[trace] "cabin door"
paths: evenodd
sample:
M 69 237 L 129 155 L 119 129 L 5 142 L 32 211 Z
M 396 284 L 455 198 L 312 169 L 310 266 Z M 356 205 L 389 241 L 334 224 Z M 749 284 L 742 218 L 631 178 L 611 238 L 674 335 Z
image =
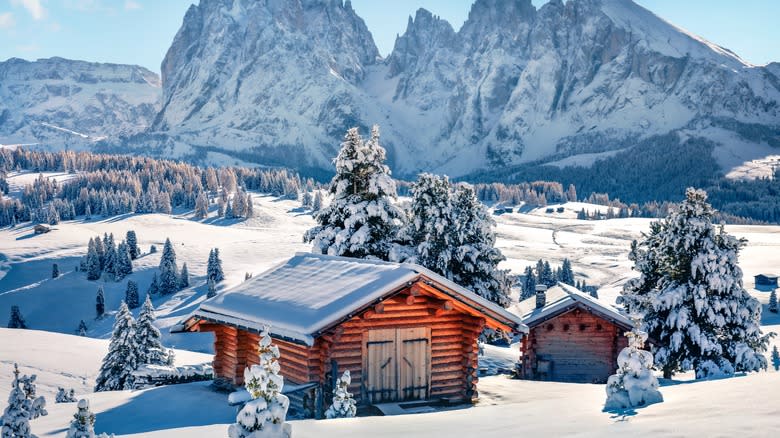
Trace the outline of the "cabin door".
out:
M 398 401 L 427 399 L 429 393 L 431 352 L 430 341 L 430 330 L 425 327 L 373 330 L 368 331 L 366 366 L 366 387 L 370 400 L 373 404 Z

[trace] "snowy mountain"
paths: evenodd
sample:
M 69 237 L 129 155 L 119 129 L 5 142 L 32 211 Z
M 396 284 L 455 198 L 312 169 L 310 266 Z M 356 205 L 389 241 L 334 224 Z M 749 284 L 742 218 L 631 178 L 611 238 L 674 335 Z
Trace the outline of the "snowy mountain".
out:
M 476 0 L 461 30 L 423 9 L 417 11 L 386 60 L 380 59 L 370 33 L 347 0 L 302 0 L 288 1 L 204 0 L 189 10 L 162 66 L 164 104 L 150 132 L 136 139 L 135 145 L 147 147 L 151 140 L 179 155 L 218 150 L 253 161 L 327 170 L 347 127 L 379 123 L 394 170 L 405 177 L 424 169 L 462 175 L 489 168 L 500 169 L 524 163 L 564 161 L 566 165 L 592 162 L 595 154 L 625 149 L 640 140 L 675 132 L 680 142 L 695 136 L 715 141 L 714 155 L 725 171 L 747 160 L 768 155 L 780 142 L 780 73 L 776 63 L 763 67 L 750 65 L 735 54 L 672 25 L 629 0 L 553 0 L 538 9 L 528 0 Z
M 91 63 L 60 58 L 41 59 L 33 62 L 13 58 L 0 63 L 0 144 L 38 143 L 56 147 L 87 144 L 100 139 L 132 134 L 148 129 L 159 108 L 158 103 L 161 92 L 160 80 L 156 74 L 140 66 Z

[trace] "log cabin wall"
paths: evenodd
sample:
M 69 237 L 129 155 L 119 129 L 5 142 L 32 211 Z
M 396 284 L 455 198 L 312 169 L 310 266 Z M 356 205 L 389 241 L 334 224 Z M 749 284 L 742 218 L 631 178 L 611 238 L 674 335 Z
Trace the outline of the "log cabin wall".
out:
M 476 397 L 478 347 L 477 340 L 485 324 L 484 320 L 457 310 L 449 301 L 427 294 L 423 287 L 416 284 L 330 330 L 318 338 L 318 347 L 322 365 L 320 380 L 327 388 L 333 376 L 332 365 L 336 363 L 338 375 L 349 369 L 352 378 L 350 390 L 359 402 L 367 403 L 364 371 L 366 366 L 368 330 L 372 330 L 425 327 L 431 330 L 431 354 L 429 384 L 429 399 L 446 399 L 471 400 Z
M 616 371 L 618 353 L 628 344 L 624 334 L 626 330 L 594 314 L 579 308 L 575 309 L 555 317 L 531 328 L 523 362 L 524 377 L 534 379 L 586 383 L 604 383 L 610 375 Z

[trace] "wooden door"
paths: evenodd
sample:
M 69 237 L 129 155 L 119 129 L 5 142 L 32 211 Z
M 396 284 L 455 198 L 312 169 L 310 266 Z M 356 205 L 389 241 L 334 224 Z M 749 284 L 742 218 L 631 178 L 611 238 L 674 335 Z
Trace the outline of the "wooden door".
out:
M 427 399 L 429 391 L 430 347 L 430 330 L 424 327 L 398 329 L 397 336 L 399 376 L 399 393 L 402 400 L 416 400 Z
M 365 369 L 367 392 L 371 402 L 375 404 L 379 403 L 406 400 L 415 400 L 426 399 L 429 393 L 430 377 L 430 330 L 424 326 L 413 328 L 369 330 L 366 346 L 367 354 Z
M 396 329 L 386 329 L 384 330 L 369 330 L 367 343 L 366 386 L 371 403 L 375 404 L 384 402 L 395 401 L 398 396 L 397 392 Z

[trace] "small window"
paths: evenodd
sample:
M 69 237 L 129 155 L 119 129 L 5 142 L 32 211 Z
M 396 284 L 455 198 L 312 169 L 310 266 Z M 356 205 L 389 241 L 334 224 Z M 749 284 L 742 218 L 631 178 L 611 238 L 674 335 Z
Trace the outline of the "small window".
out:
M 570 325 L 568 324 L 564 324 L 563 326 L 563 330 L 565 331 L 569 331 Z
M 598 331 L 604 330 L 603 329 L 603 328 L 601 324 L 597 324 L 596 329 Z
M 588 325 L 584 324 L 580 324 L 579 327 L 580 331 L 585 331 L 588 327 Z
M 552 331 L 554 329 L 554 325 L 552 324 L 548 324 L 546 327 L 547 331 Z

